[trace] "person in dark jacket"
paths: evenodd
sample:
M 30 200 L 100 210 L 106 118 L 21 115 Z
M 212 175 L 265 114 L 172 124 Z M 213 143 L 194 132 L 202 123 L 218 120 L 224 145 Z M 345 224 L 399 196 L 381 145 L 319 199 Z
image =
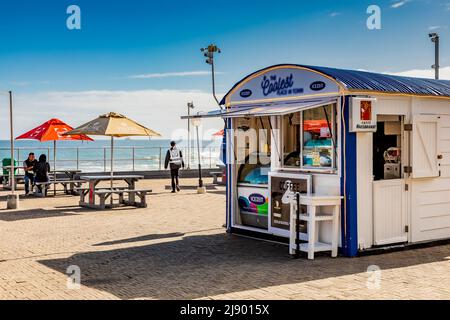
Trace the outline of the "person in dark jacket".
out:
M 34 172 L 34 168 L 37 163 L 37 161 L 35 158 L 35 154 L 33 153 L 29 153 L 28 159 L 23 162 L 23 168 L 25 172 L 24 180 L 25 188 L 25 194 L 28 195 L 30 191 L 30 184 L 32 188 L 34 184 L 34 177 L 35 179 Z
M 185 166 L 181 150 L 176 147 L 176 142 L 172 141 L 170 144 L 171 146 L 169 150 L 167 151 L 165 159 L 165 168 L 166 170 L 170 164 L 172 192 L 180 191 L 179 182 L 179 169 Z
M 49 181 L 50 166 L 48 162 L 45 154 L 41 154 L 38 161 L 35 165 L 34 169 L 35 175 L 35 182 L 44 183 Z M 42 188 L 40 184 L 38 187 L 40 193 L 42 193 Z

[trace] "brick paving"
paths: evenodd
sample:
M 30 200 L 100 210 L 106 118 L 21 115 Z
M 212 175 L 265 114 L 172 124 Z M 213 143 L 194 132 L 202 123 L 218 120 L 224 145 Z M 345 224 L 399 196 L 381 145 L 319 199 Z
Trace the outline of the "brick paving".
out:
M 222 226 L 224 222 L 225 198 L 223 186 L 204 195 L 197 195 L 192 188 L 174 196 L 164 189 L 165 180 L 150 180 L 141 182 L 141 187 L 152 187 L 155 193 L 148 197 L 149 207 L 145 209 L 124 208 L 106 211 L 81 210 L 77 205 L 77 198 L 62 195 L 45 199 L 27 198 L 21 200 L 21 209 L 14 212 L 5 210 L 5 192 L 0 191 L 0 299 L 450 299 L 450 245 L 349 259 L 320 256 L 314 261 L 289 259 L 286 246 L 226 234 Z M 67 287 L 67 268 L 73 265 L 81 269 L 81 288 L 75 289 Z M 373 264 L 381 269 L 379 286 L 375 280 L 377 274 L 365 272 Z M 196 179 L 189 179 L 183 182 L 194 186 Z

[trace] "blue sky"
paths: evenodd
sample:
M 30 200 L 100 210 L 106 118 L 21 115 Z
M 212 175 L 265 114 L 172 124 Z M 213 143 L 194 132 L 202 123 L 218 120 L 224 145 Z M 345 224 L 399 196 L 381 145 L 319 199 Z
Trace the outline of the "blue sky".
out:
M 450 66 L 449 36 L 450 0 L 319 1 L 285 0 L 198 1 L 90 0 L 16 0 L 2 3 L 0 14 L 0 90 L 13 90 L 19 97 L 18 102 L 32 104 L 38 95 L 44 100 L 47 92 L 132 92 L 149 90 L 153 92 L 191 92 L 193 101 L 197 91 L 204 96 L 198 99 L 200 103 L 207 104 L 211 84 L 200 48 L 213 42 L 224 51 L 217 57 L 217 90 L 223 94 L 237 81 L 254 70 L 278 63 L 295 63 L 370 70 L 382 72 L 403 72 L 416 69 L 427 70 L 433 62 L 433 48 L 427 36 L 430 31 L 438 31 L 442 39 L 441 62 L 443 67 Z M 367 8 L 372 3 L 382 8 L 382 30 L 371 30 L 366 29 Z M 66 8 L 74 3 L 81 8 L 81 30 L 68 30 L 66 26 Z M 45 101 L 41 101 L 39 106 L 45 110 Z M 136 79 L 135 75 L 150 75 Z

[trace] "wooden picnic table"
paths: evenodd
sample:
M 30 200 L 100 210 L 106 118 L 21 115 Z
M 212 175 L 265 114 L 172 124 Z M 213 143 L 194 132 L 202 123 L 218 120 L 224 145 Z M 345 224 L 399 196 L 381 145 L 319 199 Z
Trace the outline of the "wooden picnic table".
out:
M 113 175 L 115 176 L 107 175 L 82 175 L 79 179 L 86 181 L 90 186 L 86 189 L 79 189 L 80 197 L 80 206 L 85 207 L 99 209 L 105 209 L 106 205 L 105 200 L 109 197 L 113 198 L 113 194 L 119 194 L 119 204 L 126 204 L 136 206 L 135 195 L 136 197 L 136 192 L 135 183 L 145 177 L 141 175 Z M 102 188 L 97 188 L 98 184 L 102 182 L 110 182 L 111 180 L 116 181 L 124 181 L 127 185 L 126 189 L 122 187 Z M 128 193 L 128 201 L 123 201 L 123 193 Z M 99 204 L 96 203 L 96 196 L 99 196 L 100 200 Z M 147 192 L 151 192 L 151 190 L 142 190 L 143 193 Z M 85 199 L 88 194 L 87 200 Z

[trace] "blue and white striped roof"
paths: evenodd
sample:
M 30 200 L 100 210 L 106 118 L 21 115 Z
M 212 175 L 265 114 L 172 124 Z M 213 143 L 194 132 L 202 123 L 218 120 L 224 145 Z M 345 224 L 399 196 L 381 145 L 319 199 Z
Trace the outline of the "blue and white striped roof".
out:
M 450 97 L 450 80 L 439 80 L 419 78 L 399 76 L 354 70 L 349 70 L 326 67 L 286 64 L 269 67 L 262 69 L 246 77 L 237 83 L 234 88 L 251 76 L 264 70 L 279 66 L 295 66 L 317 71 L 334 79 L 339 83 L 349 92 L 363 92 L 386 93 L 396 94 L 417 95 L 435 97 Z M 224 104 L 227 96 L 233 89 L 223 98 L 221 104 Z

